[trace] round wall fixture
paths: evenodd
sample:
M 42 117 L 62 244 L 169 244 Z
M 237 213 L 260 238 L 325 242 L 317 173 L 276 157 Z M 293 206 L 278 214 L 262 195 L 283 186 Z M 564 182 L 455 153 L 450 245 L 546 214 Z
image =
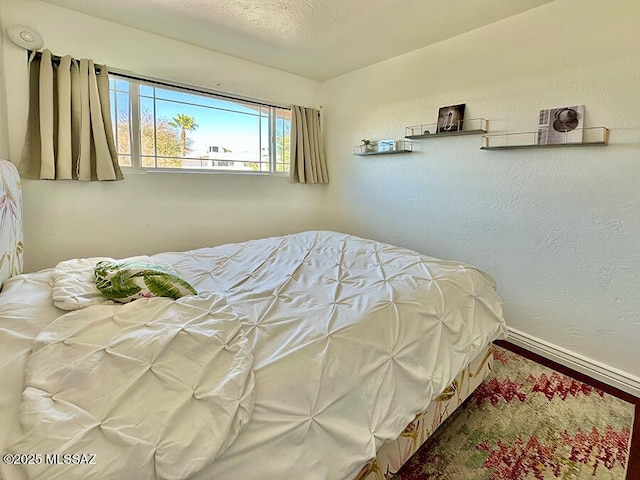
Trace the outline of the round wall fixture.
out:
M 15 44 L 27 50 L 37 50 L 43 47 L 43 38 L 38 32 L 31 28 L 23 25 L 13 25 L 8 28 L 7 33 L 10 40 Z

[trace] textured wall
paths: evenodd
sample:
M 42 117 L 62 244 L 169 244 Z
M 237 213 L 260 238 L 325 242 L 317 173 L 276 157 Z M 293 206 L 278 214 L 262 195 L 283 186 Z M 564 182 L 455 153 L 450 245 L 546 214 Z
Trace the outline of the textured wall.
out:
M 640 43 L 640 1 L 560 0 L 487 27 L 327 82 L 322 92 L 332 180 L 330 211 L 343 222 L 340 229 L 412 248 L 438 257 L 465 260 L 494 274 L 505 302 L 507 321 L 513 328 L 640 378 L 640 158 L 640 67 L 636 50 Z M 352 156 L 353 147 L 362 139 L 402 138 L 405 126 L 435 122 L 439 106 L 466 103 L 466 118 L 487 117 L 493 132 L 536 130 L 539 109 L 568 105 L 586 104 L 586 125 L 611 127 L 611 144 L 607 147 L 494 151 L 480 151 L 480 136 L 471 136 L 415 141 L 413 154 L 367 157 Z
M 24 181 L 25 267 L 27 271 L 52 266 L 60 260 L 76 256 L 100 255 L 121 256 L 148 251 L 178 250 L 322 227 L 321 206 L 327 190 L 321 186 L 290 185 L 287 178 L 248 175 L 130 174 L 122 183 L 95 183 Z M 33 0 L 5 0 L 5 25 L 24 24 L 32 26 L 43 35 L 46 47 L 56 53 L 89 58 L 116 68 L 154 77 L 202 86 L 282 104 L 319 105 L 320 83 L 276 70 Z M 25 51 L 6 42 L 4 67 L 8 94 L 9 135 L 11 160 L 18 163 L 22 148 L 27 105 L 27 67 Z

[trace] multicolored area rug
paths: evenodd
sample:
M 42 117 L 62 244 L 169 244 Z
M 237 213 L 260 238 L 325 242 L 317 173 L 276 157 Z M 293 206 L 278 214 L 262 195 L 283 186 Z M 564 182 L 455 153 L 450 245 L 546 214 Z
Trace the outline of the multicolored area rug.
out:
M 490 375 L 469 399 L 436 432 L 396 475 L 393 480 L 537 480 L 557 479 L 570 480 L 594 479 L 625 480 L 634 410 L 634 406 L 588 385 L 556 372 L 500 347 L 495 347 L 494 375 Z

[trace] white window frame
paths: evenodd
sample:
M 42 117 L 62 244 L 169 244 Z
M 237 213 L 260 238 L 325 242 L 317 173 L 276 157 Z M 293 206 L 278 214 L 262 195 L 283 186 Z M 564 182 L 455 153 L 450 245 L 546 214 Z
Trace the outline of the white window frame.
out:
M 289 106 L 272 104 L 213 91 L 172 82 L 142 77 L 125 72 L 109 70 L 109 76 L 115 80 L 123 80 L 129 82 L 129 135 L 131 166 L 120 166 L 124 173 L 134 173 L 222 174 L 289 176 L 289 171 L 283 167 L 287 164 L 283 161 L 277 162 L 277 132 L 276 123 L 279 118 L 276 113 L 277 109 L 291 111 Z M 148 167 L 142 165 L 140 121 L 140 85 L 155 87 L 205 97 L 210 97 L 240 104 L 247 104 L 256 107 L 269 109 L 268 120 L 270 133 L 268 138 L 269 158 L 268 171 L 259 171 L 217 168 L 167 167 Z M 258 136 L 262 139 L 262 122 L 258 121 L 259 131 Z M 118 134 L 117 129 L 114 133 L 114 138 L 118 151 Z M 156 115 L 154 102 L 154 136 L 156 133 Z M 166 158 L 158 155 L 156 150 L 154 157 L 156 165 L 158 158 Z M 117 93 L 116 96 L 115 112 L 118 116 Z M 283 166 L 282 171 L 276 171 L 279 165 Z M 115 87 L 116 92 L 123 92 Z M 218 110 L 225 110 L 213 107 L 209 107 Z M 198 104 L 189 104 L 199 106 Z

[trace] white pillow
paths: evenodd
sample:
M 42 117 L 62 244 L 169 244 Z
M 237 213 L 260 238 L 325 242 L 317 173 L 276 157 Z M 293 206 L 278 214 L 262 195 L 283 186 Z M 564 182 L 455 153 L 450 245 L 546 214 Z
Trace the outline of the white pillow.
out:
M 92 305 L 107 304 L 114 304 L 115 302 L 106 298 L 96 287 L 94 270 L 96 265 L 99 261 L 116 261 L 109 257 L 91 257 L 67 260 L 57 264 L 53 271 L 52 278 L 52 298 L 55 306 L 61 309 L 69 311 L 87 307 Z M 168 270 L 173 271 L 172 267 L 165 262 L 153 259 L 148 256 L 135 256 L 126 260 L 141 262 L 147 262 L 157 264 Z

